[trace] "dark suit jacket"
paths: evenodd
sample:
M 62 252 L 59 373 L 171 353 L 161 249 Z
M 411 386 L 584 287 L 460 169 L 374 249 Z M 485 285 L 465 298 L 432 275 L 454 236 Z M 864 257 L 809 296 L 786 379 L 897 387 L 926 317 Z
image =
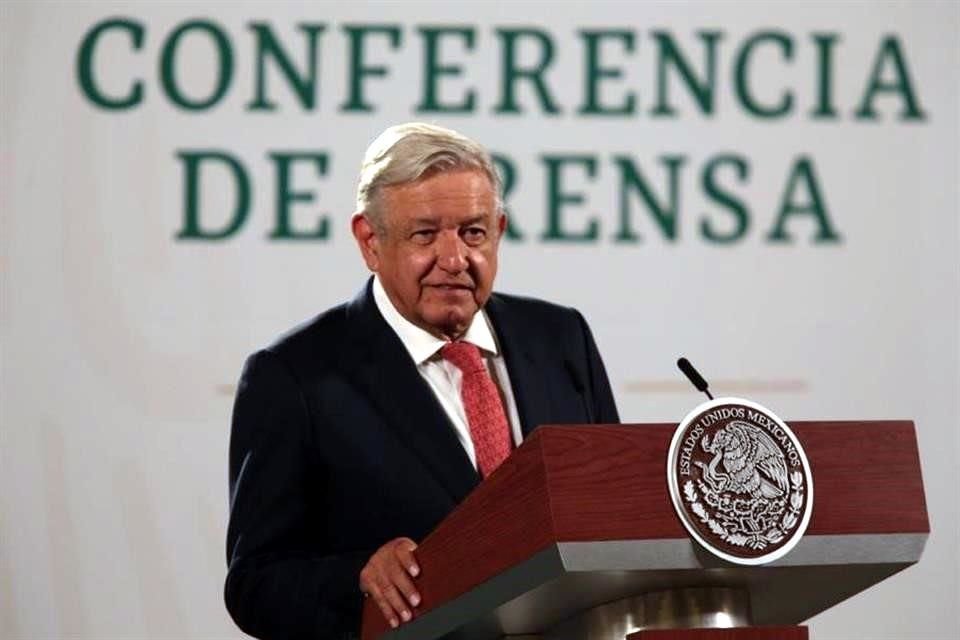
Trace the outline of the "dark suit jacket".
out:
M 390 539 L 405 536 L 420 542 L 480 481 L 444 412 L 399 339 L 377 311 L 369 283 L 354 300 L 325 312 L 247 359 L 235 401 L 230 448 L 230 518 L 227 539 L 226 605 L 235 622 L 248 634 L 265 638 L 345 638 L 357 634 L 362 601 L 358 574 L 374 551 Z M 619 422 L 607 376 L 588 327 L 578 311 L 530 299 L 494 294 L 485 306 L 505 359 L 524 435 L 543 423 Z

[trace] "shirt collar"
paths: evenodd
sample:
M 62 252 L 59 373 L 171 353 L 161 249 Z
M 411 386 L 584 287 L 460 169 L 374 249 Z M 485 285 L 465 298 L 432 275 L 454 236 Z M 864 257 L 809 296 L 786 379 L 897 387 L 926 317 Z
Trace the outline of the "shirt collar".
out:
M 373 295 L 376 306 L 387 323 L 396 333 L 414 361 L 418 366 L 430 358 L 442 348 L 447 342 L 417 326 L 402 316 L 392 303 L 376 274 L 373 283 Z M 491 355 L 498 355 L 497 345 L 491 328 L 484 312 L 480 311 L 474 315 L 470 325 L 461 340 L 473 344 Z

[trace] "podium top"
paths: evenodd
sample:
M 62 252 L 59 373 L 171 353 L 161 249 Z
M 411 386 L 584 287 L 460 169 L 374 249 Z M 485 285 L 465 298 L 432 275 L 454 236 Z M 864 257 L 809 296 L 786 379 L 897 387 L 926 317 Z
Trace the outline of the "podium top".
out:
M 676 425 L 542 426 L 423 541 L 417 551 L 422 573 L 417 585 L 424 600 L 415 619 L 386 637 L 435 637 L 459 627 L 448 627 L 485 611 L 495 611 L 482 624 L 513 633 L 535 633 L 534 626 L 558 621 L 571 614 L 570 607 L 646 591 L 677 586 L 745 586 L 750 589 L 755 623 L 798 623 L 918 560 L 929 531 L 914 425 L 909 421 L 873 421 L 865 422 L 788 422 L 807 453 L 818 492 L 806 535 L 789 555 L 763 567 L 737 567 L 708 554 L 689 538 L 672 506 L 667 487 L 666 454 Z M 363 622 L 363 640 L 375 638 L 389 631 L 378 610 L 367 602 Z

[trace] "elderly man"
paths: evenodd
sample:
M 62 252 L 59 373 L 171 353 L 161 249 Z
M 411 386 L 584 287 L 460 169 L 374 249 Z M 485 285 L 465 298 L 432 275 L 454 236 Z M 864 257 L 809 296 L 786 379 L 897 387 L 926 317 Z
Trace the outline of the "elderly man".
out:
M 619 421 L 605 370 L 586 323 L 577 311 L 535 300 L 492 293 L 499 243 L 505 226 L 498 176 L 485 149 L 456 132 L 420 123 L 389 128 L 368 148 L 361 174 L 352 230 L 372 277 L 354 300 L 325 312 L 247 359 L 235 402 L 230 449 L 231 514 L 227 539 L 228 574 L 224 593 L 230 614 L 244 631 L 258 637 L 347 638 L 357 636 L 363 595 L 373 598 L 392 627 L 410 620 L 418 608 L 416 545 L 539 424 Z

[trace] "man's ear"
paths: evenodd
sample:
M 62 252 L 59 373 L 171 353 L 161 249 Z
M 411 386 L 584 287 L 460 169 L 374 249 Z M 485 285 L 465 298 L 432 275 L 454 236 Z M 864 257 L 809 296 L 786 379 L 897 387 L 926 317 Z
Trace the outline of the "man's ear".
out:
M 363 212 L 358 212 L 352 218 L 351 225 L 353 234 L 357 242 L 367 267 L 373 272 L 377 272 L 379 267 L 379 252 L 380 250 L 379 239 L 372 225 Z
M 499 214 L 497 224 L 499 232 L 499 236 L 503 237 L 502 236 L 504 233 L 506 228 L 507 222 L 506 214 L 502 210 Z

